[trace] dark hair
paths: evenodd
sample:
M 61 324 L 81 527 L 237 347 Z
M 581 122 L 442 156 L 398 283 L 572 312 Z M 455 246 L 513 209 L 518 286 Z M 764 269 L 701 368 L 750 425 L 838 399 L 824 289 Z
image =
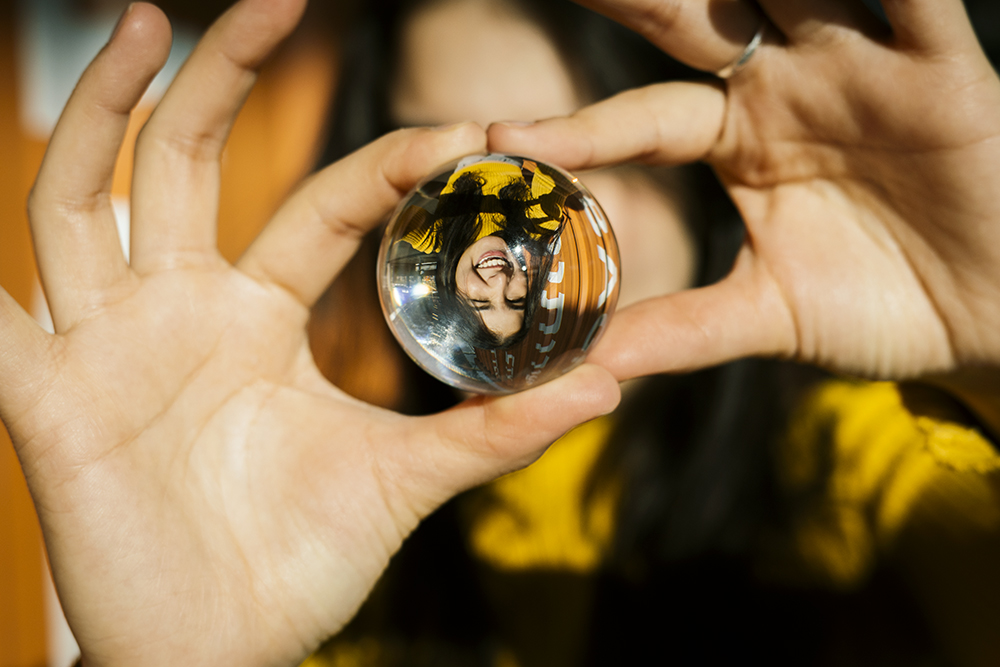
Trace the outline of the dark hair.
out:
M 481 349 L 508 348 L 523 340 L 531 325 L 551 267 L 552 257 L 549 248 L 560 233 L 563 215 L 561 207 L 556 212 L 560 226 L 555 229 L 544 228 L 526 214 L 536 201 L 532 199 L 526 183 L 522 180 L 515 180 L 501 188 L 497 195 L 483 195 L 484 179 L 473 172 L 466 172 L 457 179 L 452 192 L 442 195 L 433 220 L 440 220 L 440 259 L 435 277 L 443 313 L 455 313 L 464 340 Z M 510 248 L 526 253 L 533 261 L 524 258 L 528 286 L 522 324 L 514 335 L 503 337 L 490 330 L 468 300 L 460 294 L 456 281 L 456 268 L 461 255 L 480 237 L 482 230 L 481 212 L 500 213 L 501 229 L 496 235 L 504 240 Z

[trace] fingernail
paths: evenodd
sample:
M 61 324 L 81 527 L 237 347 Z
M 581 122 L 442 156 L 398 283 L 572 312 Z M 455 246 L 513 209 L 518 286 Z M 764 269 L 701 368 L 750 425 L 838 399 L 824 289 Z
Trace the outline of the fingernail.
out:
M 135 3 L 130 3 L 126 8 L 120 17 L 113 31 L 111 36 L 108 41 L 113 41 L 119 32 L 125 20 L 132 11 L 134 7 Z

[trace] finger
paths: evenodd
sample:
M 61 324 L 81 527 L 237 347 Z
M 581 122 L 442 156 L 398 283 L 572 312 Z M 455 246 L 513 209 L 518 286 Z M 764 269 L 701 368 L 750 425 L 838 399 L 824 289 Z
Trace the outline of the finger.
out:
M 65 330 L 86 313 L 103 290 L 122 278 L 129 271 L 119 242 L 110 197 L 111 184 L 117 155 L 125 134 L 130 113 L 152 79 L 165 62 L 170 49 L 170 27 L 162 11 L 151 5 L 137 2 L 123 16 L 117 32 L 85 72 L 66 107 L 52 137 L 29 201 L 29 213 L 40 272 L 57 331 Z
M 424 515 L 455 494 L 528 464 L 540 456 L 548 445 L 574 426 L 612 411 L 620 401 L 620 389 L 613 377 L 604 369 L 589 364 L 530 390 L 503 397 L 476 397 L 442 414 L 423 418 L 417 421 L 408 444 L 413 456 L 396 459 L 399 470 L 387 472 L 387 479 L 401 487 L 406 498 L 417 505 L 416 512 Z
M 615 314 L 610 326 L 588 360 L 607 368 L 619 380 L 657 373 L 690 371 L 749 356 L 793 356 L 797 346 L 796 326 L 779 288 L 764 271 L 759 270 L 751 254 L 745 249 L 731 275 L 720 283 L 707 287 L 677 293 L 638 303 Z
M 631 28 L 677 59 L 693 67 L 709 72 L 719 71 L 737 59 L 751 40 L 761 23 L 762 17 L 755 4 L 747 0 L 577 0 L 583 4 Z
M 638 161 L 656 164 L 679 164 L 704 159 L 714 147 L 722 129 L 726 105 L 725 93 L 720 84 L 671 82 L 625 92 L 585 108 L 568 117 L 547 120 L 528 125 L 497 123 L 488 129 L 489 150 L 527 155 L 552 162 L 571 170 L 587 169 L 628 161 Z
M 881 4 L 892 27 L 895 38 L 900 46 L 932 52 L 943 52 L 974 47 L 978 44 L 963 3 L 958 0 L 881 0 Z
M 863 0 L 760 0 L 760 5 L 773 25 L 793 44 L 810 42 L 813 46 L 835 40 L 841 40 L 844 36 L 860 32 L 870 36 L 888 36 L 888 30 L 884 24 Z
M 418 129 L 401 130 L 388 135 L 325 169 L 307 182 L 279 211 L 236 265 L 255 279 L 283 287 L 308 307 L 312 305 L 354 253 L 362 237 L 386 218 L 403 195 L 434 168 L 467 155 L 485 152 L 485 134 L 477 124 L 467 123 L 440 130 Z
M 255 80 L 255 69 L 298 22 L 306 0 L 242 0 L 225 13 L 208 31 L 178 75 L 146 125 L 137 143 L 133 197 L 132 266 L 141 272 L 180 264 L 218 261 L 215 240 L 221 154 L 233 122 Z
M 31 388 L 43 375 L 47 335 L 7 292 L 0 287 L 0 419 L 12 429 L 23 409 L 34 401 L 34 393 Z

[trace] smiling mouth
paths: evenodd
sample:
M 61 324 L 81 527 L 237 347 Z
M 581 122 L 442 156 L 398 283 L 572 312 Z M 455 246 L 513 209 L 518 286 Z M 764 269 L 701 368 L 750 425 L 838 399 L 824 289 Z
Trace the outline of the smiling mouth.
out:
M 490 269 L 494 268 L 505 269 L 510 269 L 514 266 L 507 258 L 504 253 L 497 251 L 491 251 L 484 254 L 475 265 L 475 269 Z

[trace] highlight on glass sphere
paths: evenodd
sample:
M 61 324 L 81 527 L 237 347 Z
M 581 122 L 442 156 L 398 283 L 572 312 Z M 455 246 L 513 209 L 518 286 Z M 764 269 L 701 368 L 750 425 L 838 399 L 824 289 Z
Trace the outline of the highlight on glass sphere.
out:
M 592 345 L 599 339 L 617 302 L 620 264 L 615 236 L 600 205 L 577 179 L 560 168 L 522 157 L 494 154 L 467 157 L 422 182 L 404 198 L 389 221 L 379 253 L 379 292 L 383 311 L 396 338 L 415 361 L 440 380 L 469 392 L 492 394 L 515 392 L 561 375 L 581 363 Z

